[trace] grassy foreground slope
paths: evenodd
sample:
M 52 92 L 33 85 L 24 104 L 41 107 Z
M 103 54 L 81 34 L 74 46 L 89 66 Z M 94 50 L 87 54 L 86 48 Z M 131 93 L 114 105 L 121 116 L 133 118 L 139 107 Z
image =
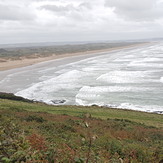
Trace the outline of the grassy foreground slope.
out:
M 21 98 L 20 101 L 5 99 L 0 99 L 0 162 L 17 162 L 40 163 L 45 162 L 56 163 L 63 162 L 90 163 L 94 162 L 101 163 L 105 162 L 118 163 L 140 163 L 147 163 L 149 162 L 154 163 L 163 161 L 163 122 L 162 115 L 125 110 L 121 110 L 105 108 L 94 106 L 90 107 L 72 106 L 51 106 L 41 103 L 23 102 Z
M 103 107 L 94 106 L 90 107 L 76 106 L 56 106 L 48 105 L 41 103 L 27 103 L 19 101 L 10 100 L 6 100 L 0 99 L 0 105 L 1 109 L 14 109 L 12 108 L 19 109 L 23 109 L 28 111 L 39 112 L 45 112 L 55 114 L 61 114 L 75 116 L 81 116 L 84 114 L 89 113 L 94 117 L 104 119 L 112 118 L 111 119 L 115 118 L 131 120 L 136 122 L 145 124 L 145 125 L 157 127 L 162 127 L 163 129 L 163 116 L 159 114 L 154 114 L 150 113 L 142 112 L 127 110 L 115 109 Z

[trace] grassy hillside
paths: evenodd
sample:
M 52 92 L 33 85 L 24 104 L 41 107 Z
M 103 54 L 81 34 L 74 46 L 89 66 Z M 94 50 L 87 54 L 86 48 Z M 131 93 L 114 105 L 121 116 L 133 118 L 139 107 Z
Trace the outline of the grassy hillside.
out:
M 23 102 L 22 99 L 18 99 L 13 97 L 9 99 L 0 99 L 0 162 L 26 162 L 33 163 L 51 162 L 49 163 L 58 162 L 74 162 L 79 163 L 86 162 L 95 163 L 93 162 L 101 163 L 105 162 L 118 163 L 139 163 L 137 162 L 146 163 L 153 163 L 160 162 L 163 158 L 162 151 L 163 141 L 163 124 L 162 115 L 125 110 L 121 110 L 105 108 L 95 106 L 91 107 L 67 106 L 51 106 L 41 103 Z
M 0 105 L 1 109 L 14 109 L 12 108 L 19 109 L 23 109 L 28 111 L 39 112 L 45 112 L 55 114 L 61 114 L 75 116 L 81 116 L 84 114 L 89 113 L 94 117 L 102 119 L 114 118 L 131 120 L 135 122 L 142 123 L 149 126 L 159 127 L 163 127 L 163 117 L 162 115 L 149 113 L 135 111 L 127 110 L 115 109 L 103 107 L 94 106 L 90 107 L 74 106 L 52 106 L 41 103 L 25 103 L 21 101 L 17 102 L 18 101 L 14 101 L 16 98 L 14 100 L 6 100 L 0 99 Z

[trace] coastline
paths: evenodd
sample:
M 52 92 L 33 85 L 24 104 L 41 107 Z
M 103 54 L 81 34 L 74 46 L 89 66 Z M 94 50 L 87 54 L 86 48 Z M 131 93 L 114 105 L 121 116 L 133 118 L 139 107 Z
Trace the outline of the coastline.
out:
M 82 52 L 73 53 L 69 53 L 58 55 L 52 54 L 51 56 L 45 57 L 29 58 L 22 58 L 19 60 L 7 60 L 3 62 L 0 62 L 0 71 L 10 70 L 12 69 L 24 67 L 32 65 L 43 62 L 53 60 L 69 57 L 76 56 L 85 55 L 101 53 L 106 52 L 110 52 L 115 50 L 119 50 L 123 49 L 122 50 L 127 48 L 138 47 L 146 45 L 151 44 L 151 42 L 146 42 L 148 43 L 136 43 L 131 45 L 119 46 L 111 48 L 99 50 L 95 50 Z
M 112 64 L 112 61 L 121 57 L 125 54 L 125 52 L 129 53 L 137 49 L 144 50 L 144 48 L 154 47 L 155 47 L 155 43 L 141 43 L 143 44 L 129 46 L 125 47 L 121 47 L 111 48 L 107 51 L 106 50 L 94 51 L 94 53 L 90 52 L 85 54 L 86 53 L 77 53 L 73 54 L 59 55 L 58 58 L 54 59 L 47 60 L 39 63 L 23 67 L 12 69 L 5 71 L 0 71 L 0 79 L 1 83 L 0 86 L 0 90 L 3 92 L 14 93 L 14 94 L 35 84 L 43 81 L 49 78 L 47 78 L 46 74 L 49 70 L 50 74 L 56 74 L 56 76 L 66 72 L 64 71 L 59 71 L 62 70 L 65 66 L 70 64 L 70 68 L 73 64 L 83 63 L 83 60 L 92 59 L 99 57 L 105 58 L 105 55 L 108 62 Z M 108 105 L 107 107 L 115 107 L 118 109 L 124 109 L 144 111 L 144 110 L 148 109 L 147 112 L 153 112 L 151 109 L 156 108 L 158 109 L 154 112 L 157 113 L 162 114 L 162 108 L 156 106 L 141 108 L 141 106 L 135 106 L 128 103 L 121 105 L 119 104 L 115 106 L 113 103 L 113 105 L 109 104 Z M 63 79 L 59 81 L 56 82 L 61 83 L 62 83 Z M 92 103 L 92 105 L 98 105 L 98 103 Z M 59 100 L 57 98 L 56 101 L 58 102 L 62 98 L 59 98 Z M 65 105 L 74 105 L 71 103 L 69 103 Z M 68 77 L 72 76 L 72 74 L 68 74 Z M 66 68 L 66 71 L 69 70 L 69 65 L 67 70 Z M 52 59 L 55 56 L 51 56 Z M 54 98 L 53 101 L 55 101 L 56 100 Z M 137 50 L 136 50 L 136 54 L 137 54 Z M 137 57 L 133 60 L 137 59 Z M 88 65 L 88 67 L 90 66 L 92 65 Z M 66 101 L 70 101 L 68 100 L 66 99 Z M 110 66 L 113 68 L 115 67 Z M 107 67 L 107 65 L 104 66 Z M 74 71 L 73 76 L 75 72 Z M 140 55 L 141 57 L 141 52 Z M 161 108 L 161 113 L 160 111 Z

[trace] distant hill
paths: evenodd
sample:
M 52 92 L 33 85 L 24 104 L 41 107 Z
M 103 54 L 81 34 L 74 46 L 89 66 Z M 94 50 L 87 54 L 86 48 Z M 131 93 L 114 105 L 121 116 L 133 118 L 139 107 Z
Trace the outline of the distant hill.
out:
M 8 51 L 2 48 L 0 48 L 0 53 L 6 52 Z

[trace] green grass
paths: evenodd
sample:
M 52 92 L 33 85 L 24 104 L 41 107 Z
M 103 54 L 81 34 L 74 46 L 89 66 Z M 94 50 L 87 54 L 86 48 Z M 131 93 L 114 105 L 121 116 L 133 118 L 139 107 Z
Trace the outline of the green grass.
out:
M 109 119 L 107 118 L 114 119 L 116 118 L 121 119 L 126 119 L 131 120 L 136 122 L 146 124 L 144 125 L 159 127 L 163 127 L 163 116 L 158 114 L 141 112 L 137 111 L 125 110 L 116 109 L 93 106 L 92 107 L 72 106 L 52 106 L 40 103 L 29 103 L 17 101 L 2 99 L 0 99 L 0 108 L 3 109 L 13 109 L 11 108 L 19 109 L 23 109 L 28 111 L 41 112 L 45 112 L 55 114 L 65 114 L 73 116 L 81 116 L 86 113 L 90 113 L 93 117 L 104 119 Z

